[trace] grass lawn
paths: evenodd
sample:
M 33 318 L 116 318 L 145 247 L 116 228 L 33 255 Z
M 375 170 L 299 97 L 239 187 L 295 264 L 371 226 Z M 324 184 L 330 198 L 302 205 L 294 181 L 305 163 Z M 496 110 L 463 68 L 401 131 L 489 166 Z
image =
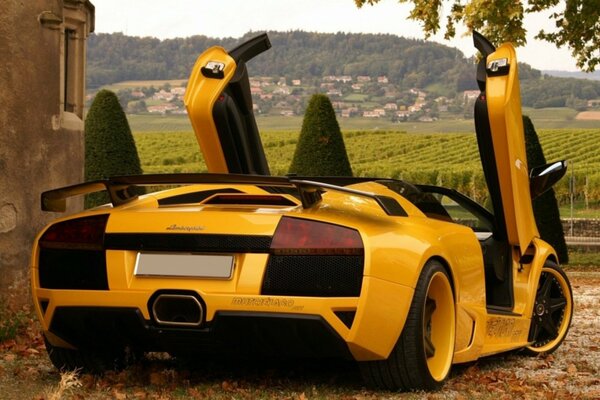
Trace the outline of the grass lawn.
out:
M 474 124 L 472 119 L 455 116 L 447 115 L 443 118 L 432 122 L 393 122 L 388 118 L 366 118 L 358 117 L 346 118 L 338 117 L 338 122 L 342 130 L 393 130 L 420 133 L 445 132 L 474 132 Z M 575 120 L 576 111 L 568 108 L 556 108 L 540 109 L 524 108 L 522 113 L 531 117 L 537 129 L 598 129 L 600 125 L 598 121 L 582 120 Z M 191 130 L 191 126 L 186 115 L 169 115 L 150 114 L 146 115 L 128 115 L 128 119 L 133 132 L 152 131 L 180 131 Z M 261 131 L 283 130 L 300 131 L 303 117 L 299 116 L 288 117 L 277 115 L 256 115 L 257 125 Z M 358 96 L 364 97 L 364 95 L 354 94 L 347 97 Z
M 569 263 L 566 269 L 577 268 L 585 268 L 583 269 L 597 268 L 600 264 L 600 247 L 595 251 L 583 251 L 579 250 L 569 249 Z
M 395 123 L 388 119 L 358 118 L 343 118 L 339 117 L 338 122 L 342 130 L 370 130 L 374 131 L 385 130 L 403 131 L 420 133 L 443 132 L 466 132 L 473 131 L 473 122 L 469 120 L 442 120 L 431 122 L 407 122 Z M 129 114 L 127 118 L 133 132 L 182 131 L 191 131 L 192 127 L 186 115 L 165 115 L 155 114 L 133 115 Z M 299 116 L 268 116 L 258 115 L 256 119 L 260 132 L 273 131 L 293 131 L 297 132 L 301 131 L 303 117 Z
M 559 207 L 560 214 L 562 218 L 571 218 L 571 214 L 573 218 L 598 219 L 600 219 L 600 208 L 586 208 L 582 206 L 580 201 L 573 209 L 572 215 L 571 212 L 571 206 L 567 205 Z M 598 234 L 600 237 L 600 232 Z
M 102 89 L 108 89 L 106 90 L 116 91 L 130 88 L 131 89 L 154 86 L 156 88 L 160 87 L 167 83 L 174 87 L 182 86 L 188 79 L 176 79 L 174 80 L 159 80 L 137 81 L 125 81 L 116 83 L 109 85 L 103 86 Z
M 140 115 L 134 114 L 128 114 L 127 117 L 131 128 L 133 132 L 146 132 L 151 131 L 155 132 L 178 131 L 192 131 L 192 127 L 187 115 L 171 115 L 149 114 Z
M 354 93 L 346 96 L 342 99 L 346 102 L 363 102 L 370 96 L 363 94 Z

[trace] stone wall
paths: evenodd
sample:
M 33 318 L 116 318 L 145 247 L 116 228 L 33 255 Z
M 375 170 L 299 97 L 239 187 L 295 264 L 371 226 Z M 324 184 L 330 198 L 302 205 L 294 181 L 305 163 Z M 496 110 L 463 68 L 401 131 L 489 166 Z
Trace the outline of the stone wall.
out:
M 93 28 L 94 8 L 88 0 L 38 0 L 16 1 L 3 1 L 0 14 L 0 53 L 2 60 L 0 65 L 0 289 L 27 276 L 31 246 L 36 233 L 49 221 L 56 218 L 56 214 L 42 213 L 40 206 L 40 195 L 42 191 L 79 182 L 83 180 L 83 123 L 80 115 L 65 111 L 64 102 L 65 52 L 64 35 L 67 19 L 79 25 L 83 34 L 73 38 L 73 43 L 84 44 L 87 36 Z M 70 205 L 70 211 L 77 209 L 81 204 L 76 202 Z M 70 73 L 84 74 L 84 68 Z M 79 47 L 83 49 L 81 56 L 85 60 L 85 47 Z
M 600 238 L 600 219 L 587 219 L 576 218 L 572 219 L 561 219 L 565 236 L 583 237 L 596 238 Z M 571 220 L 573 223 L 573 231 L 571 234 Z

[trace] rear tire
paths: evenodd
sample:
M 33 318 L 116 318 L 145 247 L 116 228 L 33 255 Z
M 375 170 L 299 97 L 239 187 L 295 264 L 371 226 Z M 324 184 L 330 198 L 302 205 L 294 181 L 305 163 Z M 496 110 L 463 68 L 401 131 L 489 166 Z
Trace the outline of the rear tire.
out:
M 360 362 L 361 372 L 366 383 L 373 386 L 390 390 L 436 390 L 440 388 L 449 374 L 454 351 L 455 337 L 455 308 L 453 292 L 448 274 L 440 262 L 431 259 L 424 267 L 417 284 L 410 309 L 402 333 L 387 360 Z
M 97 350 L 95 351 L 78 349 L 76 350 L 59 347 L 53 345 L 44 337 L 47 352 L 52 363 L 59 371 L 79 371 L 85 373 L 100 374 L 107 371 L 117 371 L 122 369 L 129 364 L 135 359 L 134 355 L 127 352 L 123 349 L 116 350 L 112 349 L 108 351 Z
M 571 286 L 568 278 L 562 269 L 552 261 L 547 261 L 542 270 L 536 294 L 536 298 L 532 314 L 529 339 L 532 343 L 524 349 L 525 354 L 536 356 L 542 354 L 549 354 L 555 351 L 566 337 L 573 314 L 573 300 Z

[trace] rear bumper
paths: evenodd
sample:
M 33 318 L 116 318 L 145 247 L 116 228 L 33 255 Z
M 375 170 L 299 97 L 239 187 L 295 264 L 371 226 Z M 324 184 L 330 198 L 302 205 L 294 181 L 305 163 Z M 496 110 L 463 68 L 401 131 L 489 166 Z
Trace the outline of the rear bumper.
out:
M 309 297 L 271 296 L 231 293 L 208 293 L 190 289 L 194 281 L 157 280 L 147 281 L 157 285 L 143 290 L 60 290 L 35 287 L 35 279 L 33 290 L 36 309 L 45 332 L 49 332 L 48 339 L 53 345 L 61 347 L 101 347 L 116 345 L 133 346 L 145 351 L 172 351 L 196 349 L 202 351 L 246 353 L 250 352 L 262 354 L 350 357 L 360 361 L 383 359 L 388 357 L 401 332 L 412 298 L 413 290 L 406 286 L 371 277 L 365 277 L 360 297 Z M 157 323 L 151 315 L 151 300 L 156 292 L 172 292 L 181 290 L 192 291 L 198 295 L 205 307 L 202 324 L 197 327 L 168 327 Z M 165 281 L 174 287 L 188 285 L 185 289 L 164 289 Z M 348 313 L 354 313 L 354 319 L 348 322 Z
M 311 315 L 241 312 L 218 312 L 211 322 L 200 328 L 176 328 L 159 326 L 151 320 L 146 320 L 138 309 L 114 307 L 59 307 L 55 310 L 49 331 L 61 339 L 78 348 L 97 348 L 99 343 L 104 347 L 123 347 L 127 346 L 140 351 L 163 351 L 188 354 L 201 353 L 239 355 L 314 357 L 338 357 L 353 359 L 345 341 L 319 316 Z

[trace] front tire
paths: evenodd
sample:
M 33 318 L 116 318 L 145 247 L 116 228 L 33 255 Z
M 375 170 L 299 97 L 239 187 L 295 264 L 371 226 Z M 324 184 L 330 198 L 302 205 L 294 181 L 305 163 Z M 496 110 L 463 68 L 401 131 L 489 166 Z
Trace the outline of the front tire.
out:
M 573 309 L 573 297 L 569 279 L 561 268 L 552 261 L 547 261 L 543 268 L 541 273 L 532 314 L 529 336 L 531 344 L 525 348 L 525 352 L 530 355 L 550 354 L 555 351 L 566 337 L 572 317 Z
M 409 313 L 402 332 L 388 359 L 380 361 L 361 362 L 361 372 L 367 384 L 373 386 L 390 390 L 438 390 L 449 374 L 454 351 L 455 337 L 455 306 L 452 288 L 448 274 L 440 262 L 431 259 L 423 268 L 416 287 Z

